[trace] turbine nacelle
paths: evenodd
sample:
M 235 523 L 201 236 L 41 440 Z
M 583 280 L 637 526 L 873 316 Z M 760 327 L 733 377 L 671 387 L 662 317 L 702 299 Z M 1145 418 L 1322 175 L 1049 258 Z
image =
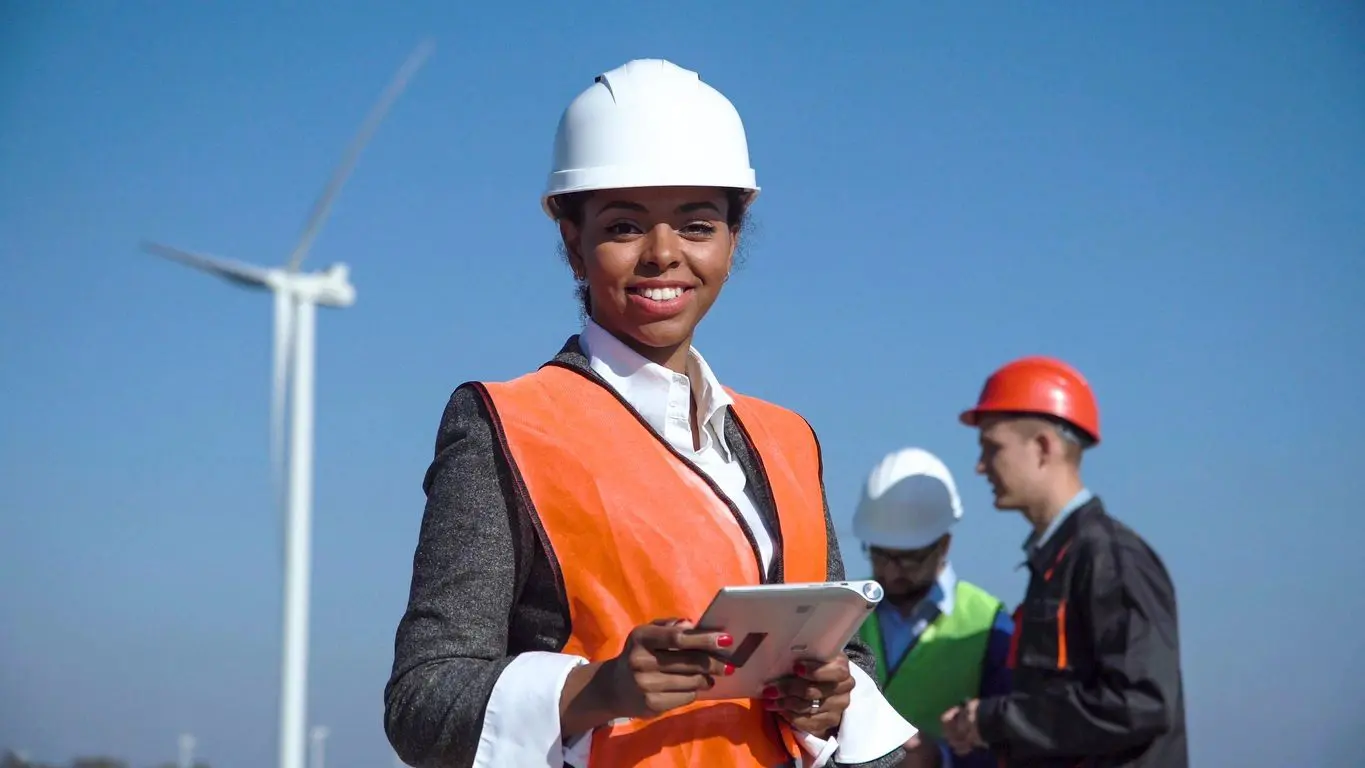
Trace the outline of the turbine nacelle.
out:
M 295 299 L 327 307 L 344 308 L 352 306 L 357 298 L 356 289 L 349 279 L 349 266 L 344 263 L 335 263 L 323 270 L 308 272 L 294 272 L 285 267 L 268 268 L 193 252 L 154 242 L 144 242 L 143 248 L 149 252 L 215 275 L 236 285 L 250 289 L 268 289 Z
M 265 284 L 273 290 L 289 294 L 297 299 L 332 308 L 345 308 L 353 305 L 357 297 L 356 289 L 349 279 L 349 266 L 343 263 L 336 263 L 324 270 L 306 273 L 292 273 L 285 269 L 271 269 L 266 271 Z

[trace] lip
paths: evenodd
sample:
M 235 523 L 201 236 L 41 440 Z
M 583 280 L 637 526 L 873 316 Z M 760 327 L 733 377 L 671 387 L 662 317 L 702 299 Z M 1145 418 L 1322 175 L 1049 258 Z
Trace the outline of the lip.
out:
M 646 281 L 628 287 L 626 295 L 629 306 L 638 313 L 652 320 L 662 320 L 674 317 L 682 313 L 694 299 L 695 291 L 693 287 L 681 283 L 658 281 Z M 651 289 L 653 288 L 682 288 L 681 294 L 676 298 L 661 302 L 650 299 L 631 289 Z
M 641 290 L 655 289 L 678 288 L 686 290 L 694 289 L 696 286 L 691 283 L 675 280 L 669 280 L 649 279 L 636 282 L 627 286 L 627 291 L 630 292 Z

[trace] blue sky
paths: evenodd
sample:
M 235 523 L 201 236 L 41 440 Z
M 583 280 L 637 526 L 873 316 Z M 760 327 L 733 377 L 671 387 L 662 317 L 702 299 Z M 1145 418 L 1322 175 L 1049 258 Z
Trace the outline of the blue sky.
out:
M 1086 462 L 1089 485 L 1157 547 L 1178 581 L 1194 765 L 1337 766 L 1365 745 L 1348 727 L 1365 719 L 1357 587 L 1361 579 L 1365 357 L 1365 13 L 1352 2 L 931 5 L 927 4 L 561 4 L 492 10 L 495 4 L 305 5 L 7 2 L 0 16 L 0 630 L 0 743 L 51 760 L 109 751 L 141 763 L 174 758 L 177 733 L 197 733 L 201 755 L 221 768 L 274 764 L 281 545 L 268 483 L 269 301 L 137 251 L 144 236 L 247 261 L 282 264 L 315 194 L 379 89 L 421 37 L 439 46 L 363 157 L 309 263 L 349 262 L 360 296 L 353 309 L 320 313 L 311 721 L 330 726 L 329 766 L 391 766 L 381 726 L 382 696 L 423 502 L 420 487 L 444 401 L 462 380 L 508 378 L 537 366 L 578 326 L 570 279 L 537 201 L 559 112 L 597 74 L 634 57 L 664 57 L 698 71 L 741 109 L 762 191 L 748 260 L 703 326 L 697 343 L 727 384 L 800 410 L 820 431 L 831 505 L 845 528 L 866 471 L 889 449 L 917 444 L 941 455 L 957 475 L 968 509 L 953 550 L 959 572 L 1014 603 L 1022 594 L 1021 519 L 992 511 L 983 482 L 971 475 L 975 436 L 954 421 L 994 365 L 1026 353 L 1058 354 L 1082 369 L 1100 393 L 1106 442 Z M 847 539 L 850 571 L 865 568 Z

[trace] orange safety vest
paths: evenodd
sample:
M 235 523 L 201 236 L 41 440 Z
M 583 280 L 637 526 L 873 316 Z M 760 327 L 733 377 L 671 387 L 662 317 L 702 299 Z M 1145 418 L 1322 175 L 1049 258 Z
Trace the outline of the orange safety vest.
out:
M 618 656 L 631 629 L 666 616 L 698 620 L 719 587 L 762 583 L 761 563 L 737 521 L 737 513 L 698 469 L 680 457 L 608 386 L 562 364 L 552 363 L 510 382 L 484 384 L 490 411 L 524 508 L 528 509 L 561 579 L 570 619 L 570 634 L 563 651 L 600 662 Z M 590 761 L 593 766 L 774 768 L 791 764 L 801 751 L 786 723 L 752 699 L 695 702 L 655 717 L 605 725 L 593 731 Z M 733 393 L 733 412 L 752 443 L 776 503 L 785 582 L 825 581 L 827 577 L 827 539 L 818 446 L 808 425 L 796 414 L 765 402 Z

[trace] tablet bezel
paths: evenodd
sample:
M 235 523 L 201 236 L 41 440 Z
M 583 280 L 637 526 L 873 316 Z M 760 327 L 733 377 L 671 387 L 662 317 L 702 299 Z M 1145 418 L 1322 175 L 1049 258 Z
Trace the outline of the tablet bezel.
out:
M 773 680 L 791 674 L 794 664 L 803 659 L 830 660 L 840 653 L 884 596 L 884 589 L 874 580 L 759 585 L 721 588 L 713 598 L 697 625 L 698 631 L 722 631 L 734 636 L 734 646 L 714 652 L 737 666 L 730 676 L 716 676 L 714 688 L 698 693 L 701 700 L 761 698 L 763 689 Z

